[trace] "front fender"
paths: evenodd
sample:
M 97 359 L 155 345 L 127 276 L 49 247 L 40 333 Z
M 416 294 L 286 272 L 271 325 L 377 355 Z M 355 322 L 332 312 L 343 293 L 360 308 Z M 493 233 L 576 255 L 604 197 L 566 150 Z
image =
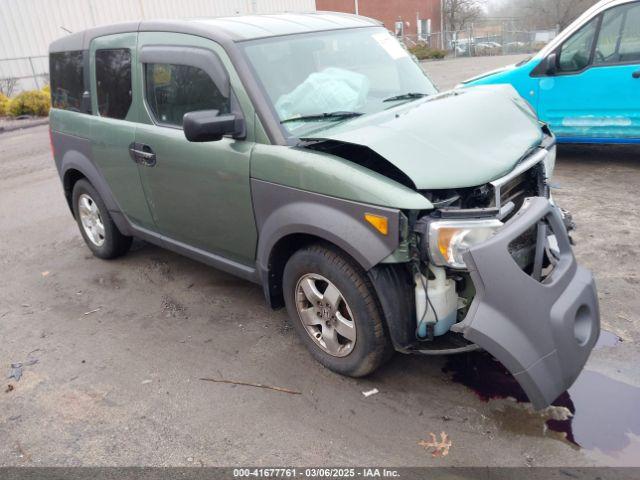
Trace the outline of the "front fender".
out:
M 350 255 L 367 271 L 390 255 L 400 245 L 400 211 L 326 196 L 259 180 L 251 179 L 252 196 L 259 236 L 257 251 L 257 266 L 261 273 L 267 274 L 269 269 L 269 259 L 272 249 L 280 239 L 293 234 L 307 234 L 323 239 L 336 245 Z M 386 216 L 388 220 L 388 235 L 382 235 L 364 220 L 364 213 L 369 213 Z

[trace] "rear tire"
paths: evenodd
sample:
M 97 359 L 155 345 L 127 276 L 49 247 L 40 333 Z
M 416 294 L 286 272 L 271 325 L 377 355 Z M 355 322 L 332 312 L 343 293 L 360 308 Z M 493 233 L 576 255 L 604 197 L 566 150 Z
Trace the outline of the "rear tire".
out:
M 394 351 L 385 329 L 382 312 L 372 285 L 362 268 L 352 259 L 338 249 L 320 244 L 313 244 L 294 253 L 284 268 L 283 287 L 286 306 L 295 329 L 302 341 L 314 358 L 327 368 L 339 374 L 355 377 L 365 376 L 373 372 L 390 358 Z
M 94 255 L 103 259 L 112 259 L 124 255 L 129 249 L 132 242 L 132 237 L 122 235 L 115 224 L 102 199 L 93 186 L 84 178 L 75 183 L 72 194 L 73 212 L 82 235 L 85 242 Z

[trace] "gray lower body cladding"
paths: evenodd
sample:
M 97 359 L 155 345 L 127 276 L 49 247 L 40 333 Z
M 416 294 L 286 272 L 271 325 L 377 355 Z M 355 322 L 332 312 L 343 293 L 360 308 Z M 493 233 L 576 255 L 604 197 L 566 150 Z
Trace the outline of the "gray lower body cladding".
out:
M 267 299 L 272 306 L 279 305 L 275 299 L 278 294 L 278 278 L 284 265 L 279 265 L 274 252 L 278 251 L 278 246 L 293 236 L 304 235 L 331 243 L 350 255 L 367 272 L 395 251 L 400 243 L 400 214 L 399 210 L 369 205 L 347 200 L 340 199 L 256 179 L 252 179 L 251 184 L 254 212 L 259 235 L 256 257 L 256 265 Z M 388 220 L 388 235 L 382 235 L 366 222 L 363 216 L 367 213 L 385 216 Z
M 594 279 L 589 271 L 577 265 L 560 213 L 557 208 L 544 198 L 529 198 L 519 213 L 515 216 L 490 240 L 472 248 L 464 256 L 476 289 L 476 296 L 464 321 L 454 326 L 454 330 L 462 333 L 466 339 L 479 345 L 503 363 L 519 382 L 535 408 L 544 408 L 571 386 L 581 371 L 599 335 L 600 327 L 599 308 Z M 522 270 L 515 261 L 510 261 L 509 245 L 534 226 L 543 224 L 555 234 L 558 246 L 557 262 L 552 272 L 542 281 Z M 543 248 L 539 240 L 536 248 Z

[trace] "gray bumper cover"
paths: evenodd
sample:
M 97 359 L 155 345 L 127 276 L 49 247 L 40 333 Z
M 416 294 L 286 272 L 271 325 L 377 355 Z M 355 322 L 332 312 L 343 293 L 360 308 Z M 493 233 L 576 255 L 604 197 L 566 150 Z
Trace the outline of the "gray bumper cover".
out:
M 571 386 L 581 371 L 599 335 L 600 325 L 598 302 L 594 279 L 590 272 L 578 265 L 573 255 L 568 236 L 558 209 L 544 198 L 529 198 L 521 210 L 491 239 L 470 249 L 464 256 L 476 289 L 476 295 L 465 320 L 454 326 L 453 330 L 462 333 L 465 338 L 485 349 L 502 363 L 515 376 L 536 409 L 546 407 Z M 550 276 L 541 282 L 524 272 L 509 256 L 508 245 L 542 219 L 546 220 L 556 236 L 560 254 L 559 261 Z

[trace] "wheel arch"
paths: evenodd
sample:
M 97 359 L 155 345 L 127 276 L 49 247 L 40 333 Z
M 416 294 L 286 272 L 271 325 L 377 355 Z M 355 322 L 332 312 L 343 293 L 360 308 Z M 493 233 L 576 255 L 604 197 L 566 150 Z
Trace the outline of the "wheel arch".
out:
M 264 292 L 268 303 L 274 309 L 281 308 L 285 306 L 282 286 L 285 266 L 291 257 L 298 251 L 313 244 L 323 244 L 346 255 L 356 263 L 361 266 L 355 258 L 339 246 L 332 242 L 321 236 L 308 233 L 299 232 L 285 235 L 278 239 L 272 246 L 269 251 L 263 283 Z
M 63 188 L 66 200 L 73 216 L 73 207 L 72 202 L 73 188 L 78 181 L 83 179 L 90 183 L 96 190 L 102 199 L 119 231 L 124 235 L 131 235 L 130 228 L 128 223 L 114 197 L 106 181 L 95 166 L 87 157 L 76 151 L 68 151 L 64 156 L 61 162 L 60 169 Z
M 281 286 L 283 269 L 286 262 L 294 252 L 312 242 L 325 242 L 345 253 L 358 265 L 367 272 L 397 249 L 400 241 L 400 212 L 397 210 L 352 202 L 253 179 L 252 184 L 252 192 L 255 215 L 259 234 L 256 256 L 256 264 L 259 277 L 264 288 L 266 299 L 272 307 L 277 308 L 283 305 Z M 388 235 L 382 235 L 364 220 L 364 213 L 380 214 L 388 218 Z
M 81 171 L 75 168 L 70 168 L 64 172 L 62 180 L 65 197 L 69 208 L 73 215 L 72 195 L 74 186 L 79 180 L 87 178 Z

